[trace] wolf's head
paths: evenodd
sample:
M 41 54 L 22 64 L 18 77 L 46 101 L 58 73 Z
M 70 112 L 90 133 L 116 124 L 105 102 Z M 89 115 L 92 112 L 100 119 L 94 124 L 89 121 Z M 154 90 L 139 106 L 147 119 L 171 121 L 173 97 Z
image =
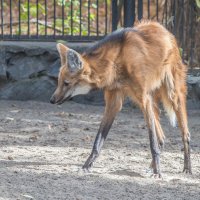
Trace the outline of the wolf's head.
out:
M 57 48 L 60 55 L 61 61 L 61 65 L 59 74 L 58 79 L 58 85 L 56 90 L 49 101 L 53 104 L 56 104 L 54 103 L 60 104 L 74 96 L 82 94 L 87 94 L 92 88 L 92 84 L 90 83 L 90 79 L 89 77 L 90 73 L 90 69 L 86 60 L 77 52 L 67 47 L 62 44 L 57 44 Z

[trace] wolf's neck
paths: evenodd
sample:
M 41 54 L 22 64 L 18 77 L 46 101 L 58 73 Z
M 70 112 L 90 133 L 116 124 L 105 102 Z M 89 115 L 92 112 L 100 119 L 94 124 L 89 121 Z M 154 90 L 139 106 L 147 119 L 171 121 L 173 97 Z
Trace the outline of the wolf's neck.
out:
M 94 49 L 94 51 L 89 53 L 84 53 L 83 56 L 88 64 L 88 66 L 91 72 L 90 74 L 90 78 L 93 83 L 95 83 L 98 88 L 104 88 L 113 87 L 117 78 L 118 74 L 117 73 L 117 67 L 116 63 L 119 62 L 120 54 L 122 46 L 120 42 L 119 41 L 115 43 L 113 41 L 111 42 L 104 43 Z
M 105 59 L 98 59 L 98 58 L 94 61 L 95 60 L 89 61 L 90 72 L 91 70 L 90 77 L 92 83 L 96 84 L 97 88 L 103 88 L 112 87 L 112 86 L 114 83 L 117 76 L 117 73 L 116 66 L 113 60 Z

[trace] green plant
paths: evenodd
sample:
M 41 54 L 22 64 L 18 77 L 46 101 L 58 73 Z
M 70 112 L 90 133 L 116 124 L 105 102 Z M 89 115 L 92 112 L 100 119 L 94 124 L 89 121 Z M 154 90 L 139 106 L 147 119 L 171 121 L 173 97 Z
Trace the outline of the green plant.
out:
M 87 23 L 82 23 L 87 20 L 85 16 L 86 16 L 85 14 L 80 17 L 80 0 L 57 0 L 58 7 L 59 6 L 64 6 L 65 12 L 66 13 L 68 13 L 65 19 L 57 19 L 56 22 L 56 28 L 61 31 L 62 31 L 62 27 L 64 22 L 64 33 L 67 34 L 72 33 L 75 35 L 82 33 L 80 34 L 83 35 L 88 35 L 88 27 Z M 94 22 L 96 18 L 96 16 L 92 10 L 97 8 L 97 4 L 96 3 L 92 3 L 90 4 L 91 12 L 89 18 L 90 19 L 90 23 Z M 88 2 L 84 1 L 82 5 L 84 7 L 87 9 L 88 7 Z M 73 5 L 73 10 L 71 10 L 71 5 Z M 80 22 L 82 22 L 81 25 L 81 31 L 80 28 Z M 71 26 L 73 22 L 73 27 L 71 27 Z
M 200 7 L 200 0 L 196 0 L 196 4 L 199 9 Z
M 33 3 L 29 3 L 29 9 L 30 17 L 35 18 L 37 17 L 37 10 L 38 8 L 38 12 L 41 13 L 43 14 L 41 15 L 45 15 L 45 9 L 44 5 L 43 5 L 39 3 L 37 4 L 39 5 L 37 5 Z M 27 21 L 28 19 L 28 3 L 22 3 L 21 6 L 21 12 L 20 14 L 21 20 Z
M 55 0 L 56 6 L 56 18 L 54 21 L 54 7 L 53 9 L 54 4 L 53 1 L 47 1 L 47 9 L 44 3 L 36 3 L 33 1 L 23 0 L 25 1 L 21 1 L 20 8 L 21 12 L 20 13 L 20 18 L 21 22 L 20 29 L 16 26 L 15 33 L 18 34 L 27 34 L 28 29 L 30 32 L 30 35 L 35 35 L 38 26 L 38 31 L 40 35 L 44 35 L 47 30 L 47 34 L 52 34 L 55 30 L 56 34 L 60 34 L 64 33 L 66 35 L 71 35 L 71 33 L 74 35 L 80 35 L 84 36 L 89 34 L 89 29 L 91 35 L 96 33 L 96 25 L 95 25 L 97 18 L 97 5 L 95 1 L 90 1 L 84 0 Z M 102 11 L 103 6 L 105 2 L 104 0 L 99 0 L 99 7 L 98 9 Z M 89 20 L 88 18 L 88 9 L 90 10 Z M 108 0 L 108 5 L 112 1 Z M 12 7 L 16 6 L 13 2 Z M 29 29 L 27 25 L 29 20 Z M 37 26 L 36 23 L 40 23 Z M 80 1 L 82 3 L 80 6 Z M 61 13 L 64 11 L 63 15 Z M 101 31 L 101 28 L 98 29 Z

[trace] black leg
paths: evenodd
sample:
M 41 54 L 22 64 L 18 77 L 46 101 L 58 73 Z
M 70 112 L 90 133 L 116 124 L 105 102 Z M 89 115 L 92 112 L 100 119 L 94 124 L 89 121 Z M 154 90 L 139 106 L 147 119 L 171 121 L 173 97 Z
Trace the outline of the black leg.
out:
M 146 103 L 144 111 L 144 113 L 147 123 L 149 131 L 150 148 L 152 156 L 152 161 L 151 165 L 153 169 L 153 176 L 161 178 L 160 165 L 160 151 L 159 147 L 158 142 L 156 131 L 155 118 L 155 114 L 152 106 L 153 104 L 151 96 L 149 96 L 147 95 Z
M 108 123 L 104 124 L 103 122 L 101 123 L 100 128 L 97 134 L 93 147 L 92 151 L 90 155 L 83 166 L 83 169 L 87 169 L 87 170 L 92 167 L 93 162 L 95 161 L 99 154 L 102 146 L 103 146 L 103 144 L 107 136 L 111 126 L 114 120 L 114 117 L 110 123 Z
M 161 177 L 160 166 L 160 150 L 157 142 L 157 138 L 155 136 L 157 135 L 153 134 L 152 130 L 149 130 L 149 131 L 150 146 L 152 157 L 152 162 L 153 174 L 155 175 L 159 175 L 157 176 Z
M 91 168 L 94 161 L 95 161 L 99 154 L 105 140 L 111 127 L 117 113 L 121 110 L 123 99 L 123 95 L 118 91 L 105 91 L 105 96 L 106 106 L 104 116 L 101 123 L 100 127 L 95 140 L 92 151 L 90 155 L 83 166 L 84 171 L 85 170 L 89 170 L 89 168 Z
M 191 154 L 190 147 L 190 134 L 188 126 L 187 114 L 186 105 L 186 98 L 183 94 L 178 96 L 178 106 L 173 105 L 175 106 L 174 107 L 178 121 L 178 123 L 182 133 L 182 137 L 184 148 L 184 167 L 183 172 L 192 174 L 191 165 L 190 152 Z
M 184 167 L 183 172 L 192 174 L 191 166 L 190 151 L 190 144 L 189 139 L 188 141 L 184 141 Z

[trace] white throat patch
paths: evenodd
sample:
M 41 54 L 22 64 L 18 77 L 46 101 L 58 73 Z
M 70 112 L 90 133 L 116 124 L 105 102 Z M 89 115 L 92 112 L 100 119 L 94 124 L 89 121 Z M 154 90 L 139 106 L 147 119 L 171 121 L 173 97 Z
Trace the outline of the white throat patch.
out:
M 91 90 L 91 86 L 87 85 L 83 85 L 81 86 L 77 85 L 74 89 L 71 95 L 71 97 L 82 94 L 86 94 Z

